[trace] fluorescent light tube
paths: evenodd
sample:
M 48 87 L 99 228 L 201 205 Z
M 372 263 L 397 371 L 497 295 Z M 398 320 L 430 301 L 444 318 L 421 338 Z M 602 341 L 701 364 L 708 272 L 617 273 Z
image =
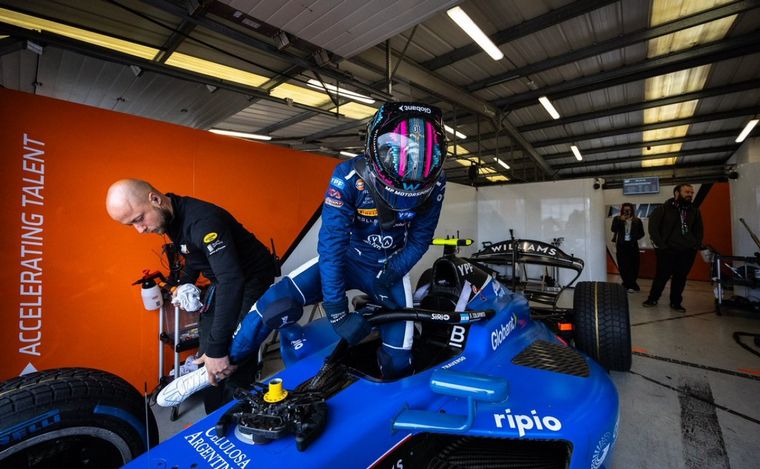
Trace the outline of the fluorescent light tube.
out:
M 306 83 L 309 87 L 323 91 L 327 90 L 329 93 L 344 97 L 349 99 L 367 104 L 373 104 L 375 100 L 367 96 L 334 86 L 334 85 L 325 83 L 323 87 L 323 83 L 315 79 L 311 79 Z
M 743 142 L 753 129 L 757 123 L 758 123 L 759 119 L 753 119 L 748 122 L 734 142 L 739 143 Z
M 249 139 L 263 140 L 267 141 L 272 139 L 272 137 L 268 136 L 250 133 L 234 131 L 218 129 L 210 129 L 209 131 L 216 134 L 228 136 L 244 138 Z
M 582 156 L 577 146 L 573 145 L 570 147 L 572 152 L 577 160 L 580 161 L 582 160 Z
M 346 157 L 354 157 L 358 155 L 357 153 L 354 153 L 346 151 L 340 151 L 339 154 Z
M 497 47 L 462 9 L 458 6 L 448 10 L 447 13 L 450 18 L 469 36 L 494 60 L 499 60 L 504 57 L 503 53 Z
M 467 137 L 466 135 L 458 131 L 456 131 L 448 125 L 444 125 L 445 131 L 449 133 L 454 134 L 457 138 L 462 139 L 466 139 Z
M 495 161 L 500 165 L 506 169 L 510 169 L 510 167 L 507 163 L 502 160 L 501 160 L 498 158 L 494 158 Z
M 550 115 L 555 120 L 560 118 L 560 115 L 556 109 L 546 96 L 539 97 L 539 101 L 546 110 Z

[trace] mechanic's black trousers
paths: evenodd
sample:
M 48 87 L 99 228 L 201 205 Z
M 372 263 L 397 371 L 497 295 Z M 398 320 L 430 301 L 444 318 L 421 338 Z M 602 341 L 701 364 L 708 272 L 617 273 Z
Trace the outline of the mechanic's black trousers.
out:
M 686 282 L 687 276 L 693 265 L 697 251 L 693 249 L 682 250 L 668 249 L 656 249 L 656 275 L 649 296 L 649 300 L 653 301 L 657 301 L 660 297 L 668 280 L 671 280 L 670 293 L 670 305 L 679 306 L 682 304 L 682 295 Z
M 623 241 L 616 244 L 616 256 L 619 270 L 623 285 L 627 289 L 639 290 L 637 279 L 639 274 L 640 262 L 640 253 L 637 241 Z
M 233 392 L 238 387 L 249 389 L 255 379 L 258 365 L 258 357 L 255 355 L 238 364 L 238 368 L 225 380 L 221 381 L 218 385 L 205 388 L 202 392 L 206 413 L 209 414 L 233 398 Z M 239 323 L 259 297 L 274 283 L 274 270 L 248 280 L 244 288 L 242 305 L 237 322 Z M 199 353 L 205 353 L 205 345 L 208 338 L 213 320 L 214 309 L 212 304 L 207 312 L 201 314 L 199 323 L 200 345 Z

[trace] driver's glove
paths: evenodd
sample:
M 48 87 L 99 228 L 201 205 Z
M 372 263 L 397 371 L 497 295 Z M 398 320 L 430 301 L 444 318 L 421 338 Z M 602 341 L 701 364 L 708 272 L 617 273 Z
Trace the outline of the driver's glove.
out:
M 384 268 L 375 276 L 373 287 L 373 293 L 376 300 L 383 306 L 388 309 L 398 309 L 399 307 L 394 300 L 392 294 L 393 287 L 403 278 L 386 268 Z
M 347 299 L 345 296 L 341 301 L 329 303 L 325 301 L 322 305 L 332 326 L 338 335 L 346 340 L 349 344 L 354 345 L 358 343 L 371 332 L 371 325 L 358 313 L 349 313 Z
M 200 300 L 200 289 L 193 284 L 188 283 L 179 285 L 173 293 L 173 297 L 171 302 L 174 306 L 179 308 L 188 312 L 194 312 L 199 310 L 204 306 Z

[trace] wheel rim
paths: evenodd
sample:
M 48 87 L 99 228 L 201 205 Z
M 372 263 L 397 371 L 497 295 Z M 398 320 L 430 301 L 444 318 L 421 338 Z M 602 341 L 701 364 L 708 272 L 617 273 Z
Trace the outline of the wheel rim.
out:
M 114 432 L 98 427 L 70 427 L 49 432 L 30 438 L 0 452 L 0 461 L 13 467 L 26 467 L 36 469 L 43 469 L 65 467 L 98 468 L 120 467 L 132 459 L 132 453 L 124 439 Z

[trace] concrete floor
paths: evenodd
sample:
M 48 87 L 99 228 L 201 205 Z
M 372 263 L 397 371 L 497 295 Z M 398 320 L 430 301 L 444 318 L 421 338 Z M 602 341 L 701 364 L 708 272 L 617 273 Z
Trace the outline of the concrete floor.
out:
M 611 373 L 621 396 L 621 423 L 612 468 L 721 468 L 746 469 L 760 467 L 760 358 L 739 346 L 733 338 L 734 331 L 760 334 L 760 316 L 734 310 L 721 316 L 714 315 L 712 286 L 704 282 L 688 282 L 684 296 L 685 313 L 673 312 L 667 304 L 668 290 L 662 295 L 666 302 L 654 308 L 643 308 L 640 303 L 646 298 L 651 281 L 640 281 L 642 293 L 628 294 L 632 329 L 633 365 L 629 373 Z M 742 342 L 759 353 L 751 338 L 741 337 Z
M 714 315 L 711 284 L 703 282 L 688 282 L 684 296 L 685 314 L 670 310 L 667 303 L 667 288 L 663 295 L 665 303 L 653 308 L 643 308 L 640 303 L 646 298 L 651 282 L 647 280 L 639 280 L 643 292 L 629 294 L 629 301 L 634 355 L 632 370 L 626 373 L 611 372 L 620 395 L 621 411 L 619 434 L 611 468 L 703 469 L 747 469 L 760 467 L 760 357 L 742 348 L 733 338 L 734 331 L 760 334 L 760 318 L 756 314 L 741 312 L 724 312 L 723 316 Z M 182 404 L 179 420 L 170 422 L 168 410 L 152 407 L 158 422 L 162 441 L 205 415 L 201 400 L 195 397 Z M 753 345 L 752 338 L 742 337 L 742 342 L 760 354 L 760 348 Z M 610 275 L 609 281 L 618 282 L 619 278 Z

